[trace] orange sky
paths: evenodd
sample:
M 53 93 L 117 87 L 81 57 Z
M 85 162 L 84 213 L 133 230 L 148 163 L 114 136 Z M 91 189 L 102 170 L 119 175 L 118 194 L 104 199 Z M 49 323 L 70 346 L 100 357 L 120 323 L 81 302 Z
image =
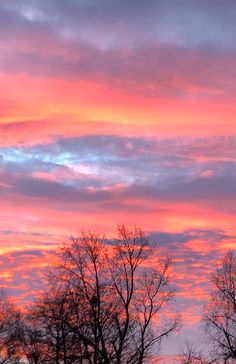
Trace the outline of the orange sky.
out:
M 228 249 L 236 249 L 235 207 L 236 197 L 236 105 L 235 101 L 236 61 L 234 18 L 228 8 L 218 1 L 213 8 L 208 0 L 202 6 L 191 0 L 179 8 L 178 0 L 161 2 L 139 1 L 131 7 L 127 1 L 110 3 L 102 0 L 98 9 L 95 1 L 91 0 L 90 10 L 80 2 L 67 1 L 53 2 L 32 2 L 25 0 L 21 4 L 13 0 L 0 5 L 0 191 L 1 195 L 0 236 L 1 284 L 12 298 L 21 303 L 30 300 L 33 294 L 42 288 L 46 271 L 58 246 L 79 229 L 91 228 L 112 235 L 118 222 L 124 222 L 129 225 L 137 224 L 173 256 L 177 287 L 177 307 L 184 312 L 183 317 L 186 326 L 179 340 L 190 334 L 195 337 L 202 310 L 209 294 L 209 279 L 216 260 Z

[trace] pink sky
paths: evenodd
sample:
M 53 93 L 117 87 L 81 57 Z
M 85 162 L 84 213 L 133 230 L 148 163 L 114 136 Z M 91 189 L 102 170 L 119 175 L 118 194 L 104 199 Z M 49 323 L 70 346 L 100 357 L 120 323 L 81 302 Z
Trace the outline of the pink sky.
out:
M 21 1 L 11 0 L 0 4 L 0 188 L 1 197 L 0 224 L 0 238 L 1 284 L 12 298 L 21 303 L 29 300 L 42 287 L 48 265 L 52 262 L 57 247 L 80 229 L 92 228 L 112 235 L 118 222 L 124 222 L 128 225 L 137 224 L 173 256 L 177 288 L 176 306 L 183 313 L 184 329 L 175 340 L 180 345 L 189 334 L 194 339 L 197 335 L 203 306 L 208 298 L 210 276 L 216 260 L 228 249 L 236 249 L 235 217 L 236 213 L 236 87 L 236 53 L 234 37 L 236 5 L 232 0 L 200 3 L 194 0 L 140 1 L 89 1 Z M 177 343 L 173 348 L 166 346 L 165 353 L 178 354 Z

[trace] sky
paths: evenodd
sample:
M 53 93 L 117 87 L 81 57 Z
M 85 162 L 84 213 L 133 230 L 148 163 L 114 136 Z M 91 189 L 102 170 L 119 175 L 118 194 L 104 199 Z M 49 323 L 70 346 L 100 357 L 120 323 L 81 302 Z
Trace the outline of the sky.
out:
M 0 284 L 17 303 L 27 302 L 44 286 L 47 267 L 54 261 L 56 248 L 81 229 L 92 229 L 112 235 L 118 223 L 123 222 L 129 226 L 138 225 L 162 248 L 173 256 L 177 296 L 174 307 L 183 312 L 183 330 L 165 350 L 165 354 L 178 354 L 178 345 L 187 337 L 197 338 L 200 332 L 202 308 L 207 301 L 211 287 L 209 281 L 216 262 L 228 249 L 236 250 L 236 101 L 236 22 L 236 2 L 232 0 L 43 0 L 2 0 L 0 4 L 0 226 Z

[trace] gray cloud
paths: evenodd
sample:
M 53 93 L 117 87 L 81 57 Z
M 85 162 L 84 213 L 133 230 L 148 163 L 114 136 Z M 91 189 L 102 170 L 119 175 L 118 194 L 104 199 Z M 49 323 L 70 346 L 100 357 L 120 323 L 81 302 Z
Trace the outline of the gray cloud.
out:
M 92 79 L 104 84 L 108 84 L 131 93 L 155 97 L 186 98 L 192 97 L 199 98 L 216 98 L 221 99 L 225 97 L 230 98 L 234 97 L 236 92 L 235 83 L 236 78 L 235 63 L 235 55 L 218 54 L 214 49 L 210 52 L 204 48 L 200 48 L 194 51 L 181 47 L 165 45 L 158 43 L 147 43 L 131 50 L 103 50 L 81 43 L 69 45 L 65 42 L 60 41 L 51 52 L 44 51 L 44 46 L 29 50 L 9 46 L 4 52 L 0 59 L 0 67 L 6 72 L 14 73 L 23 71 L 37 77 L 49 77 L 71 79 L 75 80 Z
M 221 230 L 205 229 L 193 229 L 185 231 L 178 233 L 171 233 L 163 231 L 155 231 L 150 233 L 150 237 L 153 241 L 157 241 L 161 246 L 170 246 L 173 244 L 177 245 L 178 244 L 184 244 L 192 240 L 202 240 L 211 241 L 215 242 L 224 241 L 228 239 L 232 239 L 233 237 L 228 235 L 227 233 Z
M 211 43 L 230 48 L 234 47 L 235 20 L 236 6 L 234 0 L 227 0 L 223 2 L 219 0 L 206 0 L 202 2 L 195 0 L 186 1 L 182 0 L 169 0 L 165 1 L 157 0 L 133 0 L 127 1 L 123 0 L 117 1 L 102 0 L 98 2 L 94 0 L 81 1 L 71 0 L 60 0 L 20 1 L 12 0 L 1 6 L 18 13 L 29 22 L 43 22 L 50 21 L 58 31 L 67 36 L 82 36 L 86 41 L 93 42 L 102 46 L 118 46 L 122 43 L 135 43 L 149 39 L 190 45 L 198 45 L 204 43 Z
M 37 77 L 61 77 L 69 79 L 91 79 L 134 93 L 150 96 L 182 98 L 196 97 L 201 98 L 233 98 L 236 92 L 235 49 L 234 35 L 236 31 L 235 19 L 236 11 L 235 3 L 230 0 L 225 2 L 208 0 L 203 2 L 178 0 L 172 1 L 110 1 L 106 0 L 98 1 L 46 1 L 11 1 L 7 4 L 0 4 L 0 36 L 3 46 L 0 58 L 0 66 L 6 73 L 25 72 Z
M 40 200 L 46 199 L 68 208 L 79 204 L 78 208 L 85 209 L 92 205 L 94 209 L 114 209 L 114 203 L 117 210 L 124 207 L 128 210 L 139 209 L 132 204 L 132 200 L 148 200 L 154 202 L 145 209 L 154 210 L 157 202 L 168 203 L 176 201 L 211 206 L 225 211 L 231 214 L 235 214 L 235 209 L 232 203 L 236 198 L 236 174 L 235 141 L 233 137 L 228 138 L 184 139 L 160 140 L 153 138 L 129 138 L 107 135 L 96 135 L 74 138 L 60 138 L 49 144 L 30 147 L 6 148 L 0 148 L 2 170 L 0 176 L 0 194 L 5 195 L 21 195 Z M 141 203 L 140 213 L 145 207 Z

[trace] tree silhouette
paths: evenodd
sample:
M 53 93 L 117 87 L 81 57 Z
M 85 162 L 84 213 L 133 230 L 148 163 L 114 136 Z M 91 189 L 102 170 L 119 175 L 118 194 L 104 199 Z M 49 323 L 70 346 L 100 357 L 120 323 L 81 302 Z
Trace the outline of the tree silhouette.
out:
M 8 300 L 2 291 L 0 291 L 0 364 L 11 363 L 17 363 L 19 358 L 18 356 L 19 352 L 18 342 L 17 337 L 17 331 L 20 314 L 12 304 Z
M 78 363 L 91 363 L 142 364 L 150 355 L 154 345 L 161 343 L 162 339 L 179 328 L 179 316 L 168 317 L 166 314 L 163 318 L 162 312 L 174 295 L 174 291 L 170 282 L 170 272 L 171 260 L 169 256 L 159 255 L 151 265 L 149 260 L 153 251 L 149 240 L 140 228 L 129 229 L 123 225 L 118 225 L 118 239 L 111 241 L 106 240 L 104 236 L 94 232 L 82 232 L 78 238 L 73 238 L 71 244 L 63 247 L 60 255 L 61 261 L 53 273 L 53 284 L 67 292 L 68 303 L 66 308 L 70 313 L 67 318 L 68 329 L 76 336 L 79 350 L 77 359 Z
M 214 358 L 213 359 L 208 358 L 201 350 L 197 350 L 195 349 L 193 344 L 188 341 L 187 341 L 185 345 L 185 347 L 180 357 L 180 364 L 220 364 L 218 360 Z
M 26 357 L 30 364 L 53 363 L 57 364 L 61 363 L 65 363 L 69 364 L 78 363 L 79 352 L 78 347 L 78 341 L 69 326 L 70 306 L 70 299 L 68 293 L 62 290 L 52 289 L 43 294 L 29 307 L 29 311 L 21 323 L 21 334 L 19 338 L 21 345 L 23 356 Z
M 232 252 L 228 252 L 224 257 L 213 276 L 214 291 L 213 292 L 210 301 L 205 310 L 204 318 L 206 331 L 213 345 L 213 349 L 219 358 L 223 359 L 225 363 L 236 360 L 236 257 Z
M 171 269 L 171 258 L 167 255 L 161 254 L 156 247 L 152 246 L 148 238 L 140 228 L 129 229 L 123 225 L 119 225 L 117 239 L 107 239 L 98 233 L 89 231 L 83 232 L 69 244 L 64 245 L 59 254 L 59 264 L 52 268 L 50 280 L 47 289 L 23 312 L 17 311 L 8 301 L 4 295 L 0 295 L 0 364 L 5 364 L 26 362 L 30 364 L 142 364 L 148 362 L 154 348 L 157 353 L 163 339 L 179 328 L 180 322 L 179 316 L 164 311 L 174 296 L 175 292 L 172 286 Z

